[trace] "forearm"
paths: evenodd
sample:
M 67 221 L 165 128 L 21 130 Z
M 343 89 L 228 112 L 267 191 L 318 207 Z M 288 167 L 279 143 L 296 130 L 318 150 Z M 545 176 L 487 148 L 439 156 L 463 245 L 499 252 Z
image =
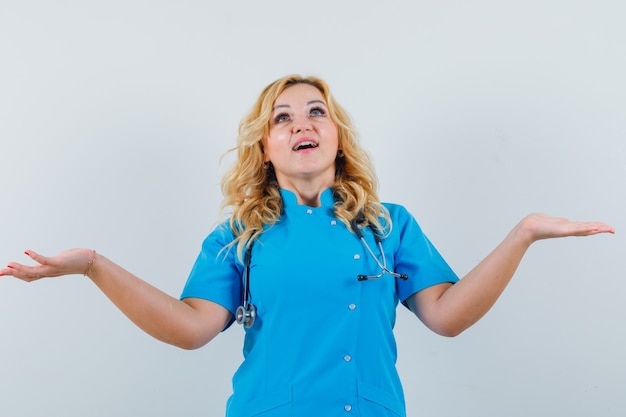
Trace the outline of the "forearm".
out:
M 524 227 L 524 221 L 517 225 L 493 251 L 457 283 L 449 288 L 442 294 L 437 303 L 438 313 L 446 328 L 446 333 L 453 335 L 460 333 L 475 323 L 490 310 L 511 280 L 531 242 Z
M 219 323 L 219 317 L 201 317 L 201 313 L 186 303 L 171 296 L 135 276 L 102 255 L 97 254 L 88 276 L 116 306 L 132 321 L 144 331 L 159 340 L 180 347 L 190 349 L 203 345 L 213 338 L 223 327 L 223 323 Z

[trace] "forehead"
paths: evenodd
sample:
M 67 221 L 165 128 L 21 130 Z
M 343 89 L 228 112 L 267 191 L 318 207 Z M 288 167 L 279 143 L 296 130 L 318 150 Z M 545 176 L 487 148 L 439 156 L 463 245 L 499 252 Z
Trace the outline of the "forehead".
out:
M 321 92 L 315 87 L 309 84 L 303 83 L 299 83 L 286 88 L 276 99 L 274 105 L 277 106 L 289 105 L 291 106 L 304 105 L 313 100 L 320 100 L 325 103 L 324 97 L 323 97 Z

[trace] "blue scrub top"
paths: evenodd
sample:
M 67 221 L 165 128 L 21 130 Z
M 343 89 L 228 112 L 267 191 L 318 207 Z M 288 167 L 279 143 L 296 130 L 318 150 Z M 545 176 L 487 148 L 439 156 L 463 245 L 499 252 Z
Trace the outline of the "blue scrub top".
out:
M 258 309 L 255 324 L 246 331 L 243 352 L 245 359 L 233 377 L 233 393 L 227 404 L 227 417 L 305 417 L 336 416 L 351 417 L 406 416 L 404 397 L 396 366 L 397 351 L 393 330 L 398 302 L 427 287 L 444 282 L 455 282 L 459 279 L 424 234 L 415 220 L 403 206 L 385 203 L 392 221 L 392 233 L 382 241 L 388 268 L 409 277 L 405 282 L 386 274 L 379 279 L 357 281 L 358 274 L 377 275 L 381 270 L 358 238 L 334 216 L 332 190 L 322 192 L 320 207 L 315 208 L 297 204 L 297 198 L 291 191 L 281 190 L 285 210 L 278 222 L 265 230 L 253 247 L 250 274 L 250 300 Z M 242 302 L 242 276 L 244 265 L 236 258 L 235 249 L 221 250 L 235 238 L 226 222 L 215 229 L 205 240 L 180 298 L 201 298 L 220 304 L 233 313 Z M 370 228 L 362 230 L 373 252 L 382 260 Z

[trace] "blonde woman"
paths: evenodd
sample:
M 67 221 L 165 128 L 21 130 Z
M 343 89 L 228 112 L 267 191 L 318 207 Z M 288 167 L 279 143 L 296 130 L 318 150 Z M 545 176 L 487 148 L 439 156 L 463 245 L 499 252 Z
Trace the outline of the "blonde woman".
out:
M 395 365 L 396 353 L 393 329 L 398 302 L 407 307 L 433 332 L 454 337 L 475 323 L 490 309 L 509 282 L 529 245 L 540 239 L 614 232 L 604 223 L 575 222 L 538 214 L 526 216 L 482 262 L 460 280 L 420 229 L 418 223 L 401 205 L 381 203 L 376 193 L 377 181 L 370 159 L 358 143 L 346 112 L 333 98 L 326 83 L 314 77 L 287 76 L 265 87 L 249 115 L 240 123 L 236 162 L 223 178 L 224 210 L 229 217 L 207 237 L 179 300 L 164 293 L 91 249 L 73 249 L 48 258 L 29 250 L 27 254 L 38 264 L 29 267 L 12 261 L 0 273 L 28 281 L 70 274 L 85 274 L 139 327 L 159 340 L 187 349 L 201 348 L 236 320 L 245 327 L 244 360 L 233 378 L 234 393 L 228 401 L 227 417 L 258 416 L 266 417 L 351 415 L 364 417 L 383 416 L 405 416 L 404 396 Z

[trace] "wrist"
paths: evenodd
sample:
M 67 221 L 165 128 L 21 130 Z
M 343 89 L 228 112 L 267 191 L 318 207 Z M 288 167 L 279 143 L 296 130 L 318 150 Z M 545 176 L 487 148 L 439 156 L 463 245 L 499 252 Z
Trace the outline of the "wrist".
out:
M 90 256 L 88 261 L 87 266 L 83 274 L 84 276 L 89 277 L 90 277 L 90 273 L 92 272 L 93 267 L 96 260 L 97 254 L 95 249 L 91 249 L 93 250 L 90 250 Z
M 517 240 L 521 243 L 528 248 L 538 239 L 536 238 L 533 223 L 531 216 L 525 216 L 514 228 L 512 232 Z

